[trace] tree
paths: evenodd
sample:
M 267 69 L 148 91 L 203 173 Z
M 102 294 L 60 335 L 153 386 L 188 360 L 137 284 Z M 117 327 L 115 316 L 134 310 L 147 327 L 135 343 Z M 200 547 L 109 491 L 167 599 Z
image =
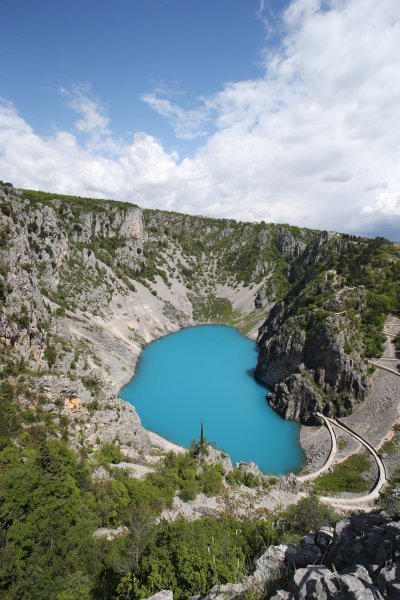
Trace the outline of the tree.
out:
M 203 422 L 201 422 L 200 440 L 200 446 L 203 448 L 205 444 L 204 429 Z

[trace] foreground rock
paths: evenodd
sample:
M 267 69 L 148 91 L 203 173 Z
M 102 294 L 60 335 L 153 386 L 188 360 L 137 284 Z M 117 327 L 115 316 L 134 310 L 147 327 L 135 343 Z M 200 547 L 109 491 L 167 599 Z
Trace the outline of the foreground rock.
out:
M 290 591 L 285 592 L 281 591 L 271 598 L 275 600 L 309 600 L 313 599 L 318 600 L 325 600 L 333 598 L 337 599 L 341 598 L 359 600 L 378 600 L 383 598 L 379 591 L 373 584 L 367 570 L 363 567 L 358 565 L 347 573 L 340 575 L 331 571 L 325 566 L 315 565 L 300 569 L 298 569 L 295 573 L 292 585 L 290 587 Z
M 216 586 L 207 594 L 194 597 L 190 600 L 241 600 L 248 597 L 261 598 L 273 598 L 273 600 L 378 600 L 384 598 L 392 600 L 400 598 L 400 521 L 392 521 L 384 512 L 365 515 L 354 515 L 337 523 L 334 529 L 325 527 L 313 534 L 305 536 L 298 545 L 287 545 L 271 546 L 256 562 L 253 574 L 244 578 L 241 582 Z M 284 589 L 276 591 L 278 582 L 286 579 L 287 583 Z
M 145 600 L 173 600 L 173 594 L 171 591 L 165 590 L 161 590 L 161 591 L 150 597 Z

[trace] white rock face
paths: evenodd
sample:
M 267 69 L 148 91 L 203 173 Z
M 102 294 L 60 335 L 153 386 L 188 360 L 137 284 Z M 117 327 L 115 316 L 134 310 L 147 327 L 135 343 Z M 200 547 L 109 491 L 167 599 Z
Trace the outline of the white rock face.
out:
M 132 238 L 144 238 L 144 232 L 143 213 L 141 209 L 137 208 L 133 208 L 128 210 L 122 223 L 120 229 L 119 233 L 121 237 Z
M 168 590 L 161 590 L 161 591 L 146 599 L 147 600 L 173 600 L 173 592 Z

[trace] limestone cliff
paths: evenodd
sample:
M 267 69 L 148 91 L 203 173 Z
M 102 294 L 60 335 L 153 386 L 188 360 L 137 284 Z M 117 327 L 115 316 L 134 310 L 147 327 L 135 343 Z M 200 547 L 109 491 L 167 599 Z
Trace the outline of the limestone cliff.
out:
M 287 274 L 291 289 L 282 302 L 275 304 L 260 330 L 258 340 L 260 350 L 256 376 L 272 388 L 268 401 L 283 417 L 311 424 L 315 422 L 313 412 L 318 411 L 328 415 L 344 415 L 351 412 L 353 404 L 363 400 L 369 384 L 367 358 L 379 354 L 384 337 L 381 332 L 390 301 L 395 310 L 398 305 L 398 285 L 393 278 L 393 272 L 399 270 L 399 260 L 392 246 L 383 240 L 368 240 L 329 233 L 322 233 L 300 252 L 287 270 Z
M 226 322 L 256 332 L 268 308 L 255 309 L 255 297 L 261 290 L 266 307 L 276 297 L 290 253 L 290 244 L 303 244 L 315 234 L 306 230 L 294 230 L 293 234 L 285 226 L 255 225 L 141 209 L 131 204 L 16 190 L 9 184 L 0 184 L 0 331 L 1 377 L 9 381 L 18 394 L 20 404 L 40 424 L 52 424 L 47 429 L 66 435 L 74 446 L 91 451 L 106 441 L 118 442 L 127 454 L 148 452 L 150 441 L 134 410 L 117 398 L 118 387 L 129 380 L 143 345 L 155 338 L 195 322 Z M 267 281 L 272 291 L 269 297 L 265 290 Z M 25 385 L 17 385 L 22 377 Z
M 117 389 L 129 380 L 143 345 L 159 336 L 197 322 L 220 322 L 230 324 L 255 337 L 259 330 L 260 355 L 256 375 L 273 388 L 269 401 L 283 416 L 310 423 L 315 408 L 338 414 L 351 410 L 352 403 L 363 399 L 368 383 L 365 357 L 377 346 L 380 321 L 371 319 L 371 314 L 386 315 L 398 291 L 399 269 L 398 253 L 385 241 L 375 241 L 281 225 L 239 222 L 142 209 L 132 204 L 14 189 L 11 184 L 0 184 L 0 347 L 3 379 L 9 379 L 19 394 L 21 404 L 34 413 L 39 421 L 51 420 L 55 428 L 63 426 L 74 446 L 94 448 L 110 437 L 125 447 L 126 453 L 147 451 L 150 442 L 135 412 L 117 399 Z M 22 376 L 25 387 L 17 385 Z
M 314 422 L 313 413 L 318 411 L 328 415 L 345 415 L 351 410 L 353 402 L 359 402 L 363 400 L 368 386 L 367 365 L 358 352 L 345 353 L 346 334 L 355 333 L 353 328 L 344 315 L 328 314 L 320 321 L 314 313 L 307 315 L 306 319 L 293 315 L 288 316 L 288 310 L 283 304 L 277 304 L 271 312 L 261 331 L 259 339 L 260 351 L 256 372 L 256 376 L 273 389 L 268 398 L 271 405 L 283 416 L 288 419 L 294 419 L 310 424 Z

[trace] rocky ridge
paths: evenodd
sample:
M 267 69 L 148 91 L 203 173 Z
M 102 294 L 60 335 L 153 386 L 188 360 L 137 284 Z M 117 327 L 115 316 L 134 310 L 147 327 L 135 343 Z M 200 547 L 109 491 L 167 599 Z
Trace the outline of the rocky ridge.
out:
M 147 210 L 125 203 L 66 197 L 37 192 L 16 190 L 8 183 L 0 186 L 0 297 L 0 327 L 3 379 L 7 377 L 18 390 L 18 378 L 24 377 L 24 390 L 19 392 L 19 400 L 24 409 L 36 414 L 39 422 L 52 422 L 55 428 L 61 428 L 75 447 L 93 450 L 106 441 L 116 441 L 128 455 L 147 453 L 151 443 L 134 409 L 117 399 L 118 388 L 130 378 L 143 345 L 151 340 L 196 322 L 229 322 L 250 330 L 261 323 L 268 304 L 278 292 L 282 266 L 286 260 L 275 244 L 275 236 L 282 238 L 285 227 L 271 226 L 255 227 L 250 224 L 193 217 Z M 257 293 L 267 280 L 271 291 L 256 311 L 254 304 Z M 299 229 L 298 240 L 307 240 L 313 233 Z
M 388 250 L 388 243 L 375 244 L 365 239 L 280 225 L 242 223 L 143 209 L 127 203 L 59 196 L 40 192 L 14 190 L 10 183 L 0 185 L 0 297 L 0 329 L 3 357 L 13 378 L 21 375 L 31 382 L 29 397 L 21 398 L 23 405 L 47 414 L 47 418 L 65 423 L 72 443 L 93 448 L 110 438 L 125 445 L 126 451 L 132 453 L 132 446 L 142 453 L 149 448 L 148 436 L 140 427 L 136 413 L 117 399 L 117 389 L 130 378 L 144 343 L 196 322 L 223 322 L 242 328 L 244 333 L 257 332 L 260 352 L 256 376 L 272 388 L 268 402 L 285 417 L 312 424 L 315 408 L 329 414 L 347 414 L 355 403 L 363 400 L 368 384 L 362 318 L 367 311 L 369 288 L 365 284 L 349 285 L 348 269 L 355 271 L 351 256 L 361 252 L 359 272 Z M 39 379 L 52 375 L 52 401 Z M 398 256 L 389 254 L 394 273 L 399 270 Z M 129 441 L 126 433 L 131 428 L 135 433 Z
M 284 299 L 273 306 L 259 332 L 258 341 L 260 352 L 255 376 L 272 388 L 267 401 L 285 418 L 297 420 L 305 424 L 316 424 L 315 411 L 321 412 L 328 416 L 345 416 L 351 413 L 354 405 L 363 401 L 370 384 L 367 357 L 381 354 L 385 339 L 382 333 L 385 318 L 390 305 L 397 311 L 399 294 L 398 284 L 393 277 L 393 272 L 399 272 L 399 258 L 393 246 L 383 240 L 366 240 L 324 232 L 317 236 L 300 254 L 294 249 L 294 260 L 286 270 L 291 289 Z M 377 270 L 372 276 L 372 267 Z

